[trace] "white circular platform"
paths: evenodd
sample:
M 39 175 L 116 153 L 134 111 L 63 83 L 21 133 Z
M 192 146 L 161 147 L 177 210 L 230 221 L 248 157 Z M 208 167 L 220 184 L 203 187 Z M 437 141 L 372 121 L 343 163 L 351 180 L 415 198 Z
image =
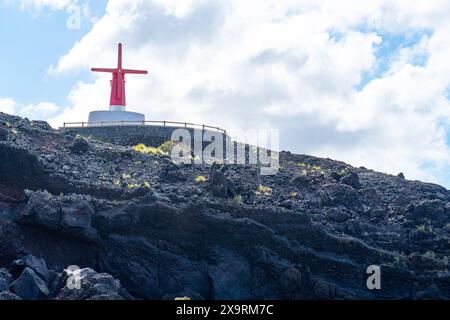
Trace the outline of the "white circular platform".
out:
M 125 111 L 106 111 L 94 111 L 90 112 L 88 120 L 88 126 L 109 126 L 118 125 L 116 126 L 125 125 L 135 125 L 139 123 L 132 123 L 135 122 L 140 122 L 145 121 L 145 115 L 140 113 Z M 120 122 L 124 121 L 125 123 Z

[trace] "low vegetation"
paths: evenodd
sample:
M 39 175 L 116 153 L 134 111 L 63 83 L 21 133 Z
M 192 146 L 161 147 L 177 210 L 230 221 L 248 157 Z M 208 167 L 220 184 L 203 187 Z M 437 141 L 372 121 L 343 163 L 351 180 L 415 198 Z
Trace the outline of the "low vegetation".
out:
M 172 150 L 175 145 L 175 143 L 171 141 L 166 141 L 158 147 L 155 147 L 147 146 L 143 143 L 133 146 L 132 149 L 137 152 L 145 154 L 158 155 L 164 155 L 166 156 L 171 154 Z
M 176 144 L 172 141 L 166 141 L 158 147 L 159 150 L 167 154 L 171 154 L 172 150 Z
M 131 148 L 135 151 L 138 152 L 145 154 L 160 155 L 166 155 L 168 154 L 162 151 L 158 148 L 153 147 L 149 147 L 144 144 L 141 143 Z
M 200 175 L 196 177 L 195 180 L 197 183 L 203 183 L 207 180 L 206 179 L 204 176 Z
M 261 194 L 265 196 L 271 196 L 272 194 L 273 189 L 272 188 L 267 186 L 259 185 L 257 191 L 254 193 L 257 195 L 261 195 Z

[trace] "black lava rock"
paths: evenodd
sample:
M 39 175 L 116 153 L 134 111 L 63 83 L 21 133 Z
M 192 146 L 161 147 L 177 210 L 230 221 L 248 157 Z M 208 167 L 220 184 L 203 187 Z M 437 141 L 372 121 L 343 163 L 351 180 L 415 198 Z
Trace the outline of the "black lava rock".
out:
M 280 152 L 280 171 L 274 175 L 262 176 L 259 165 L 217 164 L 175 165 L 167 155 L 150 148 L 143 153 L 133 150 L 132 145 L 154 140 L 140 132 L 141 128 L 109 128 L 117 133 L 116 137 L 102 137 L 102 141 L 77 137 L 77 131 L 54 130 L 44 123 L 33 122 L 0 113 L 0 126 L 14 128 L 14 134 L 0 142 L 0 299 L 173 299 L 187 296 L 194 299 L 450 299 L 448 257 L 449 257 L 450 191 L 438 185 L 408 180 L 370 170 L 354 168 L 342 162 L 287 152 Z M 368 265 L 381 266 L 383 290 L 368 290 L 365 285 Z M 70 289 L 72 283 L 80 283 L 80 289 Z
M 47 281 L 49 277 L 49 271 L 46 262 L 42 259 L 36 257 L 32 255 L 27 255 L 13 262 L 12 270 L 12 274 L 16 277 L 23 273 L 24 269 L 28 267 L 32 269 L 36 274 L 44 280 Z
M 90 150 L 90 145 L 88 141 L 86 139 L 82 138 L 76 138 L 70 147 L 69 147 L 72 152 L 77 153 L 85 153 Z
M 26 267 L 18 279 L 14 281 L 11 285 L 11 291 L 20 297 L 27 300 L 41 300 L 46 298 L 49 294 L 48 288 L 46 284 L 31 268 Z
M 209 189 L 215 196 L 227 198 L 225 197 L 234 197 L 236 194 L 236 189 L 234 183 L 229 179 L 225 176 L 225 172 L 226 168 L 224 165 L 219 165 L 214 162 L 211 166 L 209 172 Z
M 351 172 L 347 174 L 340 179 L 341 182 L 350 186 L 351 186 L 356 189 L 360 189 L 361 187 L 358 174 L 355 172 Z
M 4 292 L 0 292 L 0 301 L 10 301 L 21 300 L 23 299 L 13 293 L 9 291 L 2 291 Z
M 9 288 L 10 283 L 14 280 L 13 279 L 11 275 L 8 271 L 8 270 L 4 268 L 0 268 L 0 292 L 7 291 Z
M 0 141 L 5 140 L 7 140 L 9 136 L 9 130 L 5 128 L 0 127 Z
M 116 280 L 110 275 L 96 272 L 92 269 L 88 268 L 84 268 L 84 269 L 65 271 L 65 275 L 62 280 L 64 285 L 56 297 L 56 300 L 123 300 L 123 298 L 120 294 L 121 288 L 120 281 Z

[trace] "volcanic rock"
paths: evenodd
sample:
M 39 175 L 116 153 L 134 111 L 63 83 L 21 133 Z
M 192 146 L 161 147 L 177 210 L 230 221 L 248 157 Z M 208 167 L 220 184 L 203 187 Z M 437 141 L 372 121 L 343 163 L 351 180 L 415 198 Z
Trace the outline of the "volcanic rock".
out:
M 0 268 L 0 293 L 9 289 L 9 286 L 13 279 L 11 275 L 8 271 L 8 270 L 4 268 Z
M 351 186 L 356 189 L 360 189 L 361 187 L 358 174 L 355 172 L 351 172 L 347 174 L 340 179 L 341 182 L 350 186 Z
M 31 300 L 40 300 L 44 299 L 49 295 L 49 291 L 47 286 L 45 282 L 30 268 L 26 267 L 18 279 L 15 280 L 11 285 L 11 291 L 20 297 L 24 299 Z
M 89 151 L 90 147 L 89 143 L 86 139 L 82 138 L 76 138 L 72 144 L 69 147 L 70 150 L 75 153 L 84 153 L 88 151 Z
M 2 291 L 4 292 L 0 292 L 0 301 L 8 301 L 21 300 L 23 299 L 9 291 Z
M 43 122 L 35 122 L 0 113 L 0 126 L 9 131 L 9 137 L 0 141 L 0 298 L 48 299 L 172 299 L 185 296 L 198 299 L 450 299 L 449 255 L 450 191 L 439 185 L 409 180 L 363 168 L 355 168 L 342 162 L 287 152 L 279 152 L 280 171 L 272 176 L 260 175 L 259 165 L 212 164 L 175 165 L 166 154 L 154 153 L 143 154 L 133 151 L 126 134 L 130 131 L 139 132 L 138 128 L 123 128 L 124 139 L 80 137 L 72 130 L 54 130 Z M 367 268 L 377 264 L 382 270 L 382 290 L 367 290 Z M 75 280 L 66 270 L 79 265 L 81 290 L 72 290 L 67 286 Z
M 0 127 L 0 141 L 3 140 L 7 140 L 9 136 L 9 130 L 5 128 Z
M 66 285 L 62 287 L 61 291 L 56 295 L 56 300 L 123 300 L 124 298 L 120 295 L 121 287 L 120 282 L 112 277 L 113 276 L 103 273 L 98 273 L 89 268 L 85 268 L 76 271 L 75 273 L 72 273 L 65 271 L 62 282 L 65 283 L 73 281 L 74 288 Z M 75 282 L 79 282 L 79 287 L 76 287 L 77 283 Z M 74 277 L 73 279 L 69 279 L 69 277 Z

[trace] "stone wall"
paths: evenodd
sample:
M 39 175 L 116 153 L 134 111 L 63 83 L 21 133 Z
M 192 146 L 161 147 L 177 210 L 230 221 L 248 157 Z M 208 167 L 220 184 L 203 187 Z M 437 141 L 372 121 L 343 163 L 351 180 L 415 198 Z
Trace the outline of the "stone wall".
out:
M 101 141 L 124 145 L 133 146 L 142 143 L 148 146 L 157 147 L 166 141 L 171 140 L 171 136 L 174 130 L 179 129 L 185 129 L 190 132 L 192 141 L 194 140 L 194 128 L 161 126 L 136 126 L 128 125 L 126 126 L 116 126 L 94 127 L 60 128 L 63 130 L 70 130 L 84 136 L 88 136 Z M 206 133 L 222 134 L 224 139 L 226 135 L 217 131 L 196 129 L 197 131 L 202 132 L 202 137 Z

